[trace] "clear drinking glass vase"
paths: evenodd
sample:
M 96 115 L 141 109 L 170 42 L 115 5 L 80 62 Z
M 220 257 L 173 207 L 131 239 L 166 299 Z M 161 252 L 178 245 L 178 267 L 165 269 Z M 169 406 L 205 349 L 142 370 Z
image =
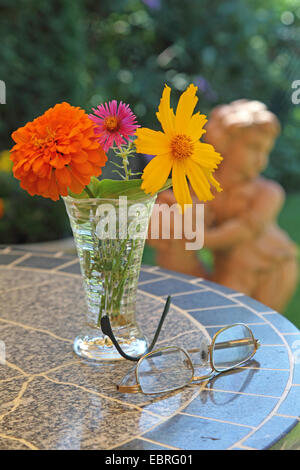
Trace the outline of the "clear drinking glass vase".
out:
M 102 315 L 108 314 L 114 334 L 125 352 L 130 355 L 139 355 L 144 353 L 147 348 L 147 340 L 140 330 L 136 320 L 136 299 L 138 282 L 143 252 L 148 229 L 148 225 L 156 196 L 137 200 L 128 200 L 125 196 L 117 199 L 77 199 L 67 196 L 64 200 L 70 221 L 79 258 L 86 298 L 85 322 L 82 330 L 74 342 L 74 349 L 77 354 L 83 357 L 96 360 L 115 360 L 121 358 L 108 337 L 102 334 L 100 323 Z

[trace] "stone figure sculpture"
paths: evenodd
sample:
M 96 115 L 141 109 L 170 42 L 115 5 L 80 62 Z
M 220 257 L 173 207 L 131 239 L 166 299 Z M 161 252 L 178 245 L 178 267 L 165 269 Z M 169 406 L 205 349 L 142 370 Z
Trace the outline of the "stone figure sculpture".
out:
M 207 131 L 205 141 L 212 144 L 224 159 L 220 168 L 215 174 L 223 189 L 222 193 L 218 194 L 216 198 L 205 205 L 205 231 L 204 246 L 213 251 L 214 267 L 212 272 L 208 273 L 198 259 L 197 252 L 185 250 L 185 240 L 149 240 L 149 244 L 157 249 L 157 263 L 162 267 L 206 278 L 248 295 L 276 310 L 282 312 L 293 294 L 298 281 L 298 267 L 296 247 L 286 234 L 277 224 L 277 218 L 282 208 L 285 197 L 283 188 L 276 182 L 261 176 L 261 172 L 267 167 L 269 154 L 280 131 L 280 125 L 275 115 L 269 111 L 263 103 L 257 101 L 239 100 L 226 105 L 217 106 L 212 112 L 206 127 Z M 171 190 L 160 194 L 158 202 L 172 205 L 175 201 Z

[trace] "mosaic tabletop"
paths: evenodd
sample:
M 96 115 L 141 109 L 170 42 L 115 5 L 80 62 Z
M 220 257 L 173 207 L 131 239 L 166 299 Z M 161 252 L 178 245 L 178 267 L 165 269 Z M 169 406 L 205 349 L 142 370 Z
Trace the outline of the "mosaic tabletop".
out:
M 192 385 L 170 394 L 151 397 L 141 394 L 129 395 L 117 393 L 116 384 L 133 365 L 125 360 L 95 364 L 79 358 L 72 350 L 73 340 L 80 330 L 84 308 L 84 295 L 77 258 L 63 253 L 31 252 L 4 246 L 0 251 L 0 347 L 6 350 L 0 364 L 0 449 L 138 449 L 155 450 L 184 449 L 239 449 L 299 448 L 300 380 L 300 331 L 285 318 L 267 307 L 248 297 L 210 282 L 153 267 L 142 266 L 139 287 L 137 309 L 138 320 L 147 336 L 151 338 L 168 294 L 172 294 L 172 306 L 161 334 L 159 344 L 164 345 L 194 346 L 203 333 L 213 336 L 218 329 L 231 323 L 244 322 L 250 327 L 262 345 L 252 360 L 239 369 L 221 374 L 199 385 Z

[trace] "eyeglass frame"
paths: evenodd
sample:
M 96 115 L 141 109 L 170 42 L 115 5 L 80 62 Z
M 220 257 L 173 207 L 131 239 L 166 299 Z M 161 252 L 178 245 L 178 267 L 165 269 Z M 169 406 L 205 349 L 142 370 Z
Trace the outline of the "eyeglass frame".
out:
M 157 341 L 162 327 L 169 310 L 171 302 L 171 296 L 168 296 L 165 304 L 164 309 L 158 324 L 157 328 L 150 346 L 147 347 L 146 351 L 142 354 L 138 356 L 131 356 L 126 353 L 123 350 L 114 335 L 111 325 L 109 317 L 106 313 L 101 317 L 100 326 L 103 334 L 109 337 L 109 338 L 119 353 L 122 357 L 128 360 L 137 362 L 144 356 L 152 351 Z
M 254 338 L 252 330 L 245 323 L 236 323 L 226 326 L 217 331 L 213 337 L 211 342 L 208 346 L 208 353 L 211 372 L 203 376 L 194 377 L 195 370 L 194 365 L 189 354 L 200 350 L 198 348 L 187 351 L 183 348 L 175 346 L 169 346 L 150 351 L 142 356 L 138 361 L 135 370 L 136 385 L 125 385 L 117 384 L 117 390 L 121 393 L 137 393 L 141 392 L 146 395 L 152 395 L 171 392 L 189 385 L 193 382 L 197 382 L 201 380 L 209 379 L 219 373 L 226 372 L 236 368 L 247 362 L 253 357 L 260 346 L 261 345 L 259 340 Z M 139 367 L 142 361 L 149 356 L 162 351 L 168 350 L 169 349 L 175 349 L 184 353 L 188 359 L 192 372 L 192 378 L 184 385 L 174 388 L 157 392 L 144 392 L 140 384 L 138 375 Z M 239 342 L 243 342 L 251 340 L 254 346 L 253 351 L 246 359 L 228 368 L 217 369 L 214 364 L 213 357 L 213 352 L 217 338 L 221 333 L 235 326 L 245 326 L 252 336 L 248 338 L 237 340 L 226 341 L 225 343 Z M 122 380 L 124 380 L 128 374 L 126 374 Z

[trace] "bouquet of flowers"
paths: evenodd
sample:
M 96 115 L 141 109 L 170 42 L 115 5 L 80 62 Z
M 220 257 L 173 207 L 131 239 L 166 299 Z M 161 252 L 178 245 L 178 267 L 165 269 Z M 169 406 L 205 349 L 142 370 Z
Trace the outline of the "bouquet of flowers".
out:
M 112 346 L 99 332 L 102 316 L 108 314 L 120 344 L 125 344 L 131 354 L 145 350 L 146 342 L 139 330 L 135 320 L 135 308 L 137 285 L 143 250 L 149 219 L 157 193 L 172 186 L 179 208 L 183 211 L 192 201 L 187 179 L 200 201 L 206 201 L 214 198 L 211 187 L 222 190 L 212 175 L 222 159 L 211 145 L 201 142 L 200 138 L 205 132 L 206 116 L 193 112 L 198 100 L 196 96 L 197 87 L 191 84 L 181 96 L 175 114 L 170 105 L 170 88 L 166 85 L 158 108 L 157 117 L 163 131 L 156 131 L 138 126 L 136 118 L 127 104 L 115 100 L 98 106 L 89 116 L 84 110 L 64 102 L 56 105 L 39 117 L 11 134 L 15 144 L 11 151 L 14 176 L 20 180 L 21 187 L 33 195 L 39 195 L 57 201 L 61 195 L 65 202 L 73 231 L 84 279 L 88 309 L 87 323 L 89 329 L 75 339 L 74 348 L 78 354 L 91 358 L 115 358 Z M 119 179 L 98 179 L 108 159 L 106 154 L 111 149 L 119 159 L 112 163 Z M 136 153 L 154 155 L 140 176 L 130 169 L 130 159 L 136 157 Z M 105 234 L 104 225 L 112 220 L 117 223 L 119 229 L 126 227 L 125 235 Z M 124 198 L 129 201 L 128 210 L 124 211 L 121 203 Z M 105 217 L 105 211 L 111 215 L 110 219 Z M 96 331 L 91 332 L 91 324 Z M 132 211 L 134 205 L 136 212 Z
M 128 105 L 114 100 L 108 103 L 102 104 L 93 110 L 94 114 L 87 115 L 84 110 L 64 102 L 48 110 L 45 114 L 15 131 L 12 135 L 15 144 L 11 151 L 14 176 L 20 180 L 21 187 L 31 194 L 50 198 L 55 201 L 61 196 L 95 198 L 137 194 L 141 191 L 152 195 L 172 185 L 175 197 L 180 206 L 184 211 L 184 204 L 192 204 L 187 178 L 200 201 L 207 201 L 214 197 L 211 191 L 213 185 L 220 192 L 220 186 L 212 175 L 222 158 L 211 145 L 201 142 L 200 139 L 205 132 L 203 127 L 207 121 L 206 116 L 199 113 L 193 113 L 198 100 L 196 96 L 197 87 L 191 84 L 181 96 L 175 114 L 170 105 L 170 88 L 165 86 L 157 113 L 157 118 L 161 125 L 163 131 L 156 131 L 138 126 L 135 116 Z M 107 161 L 106 153 L 111 148 L 120 159 L 117 171 L 123 184 L 97 179 Z M 145 168 L 141 177 L 132 179 L 133 174 L 129 167 L 129 159 L 137 153 L 155 155 Z M 173 181 L 168 181 L 171 171 Z

